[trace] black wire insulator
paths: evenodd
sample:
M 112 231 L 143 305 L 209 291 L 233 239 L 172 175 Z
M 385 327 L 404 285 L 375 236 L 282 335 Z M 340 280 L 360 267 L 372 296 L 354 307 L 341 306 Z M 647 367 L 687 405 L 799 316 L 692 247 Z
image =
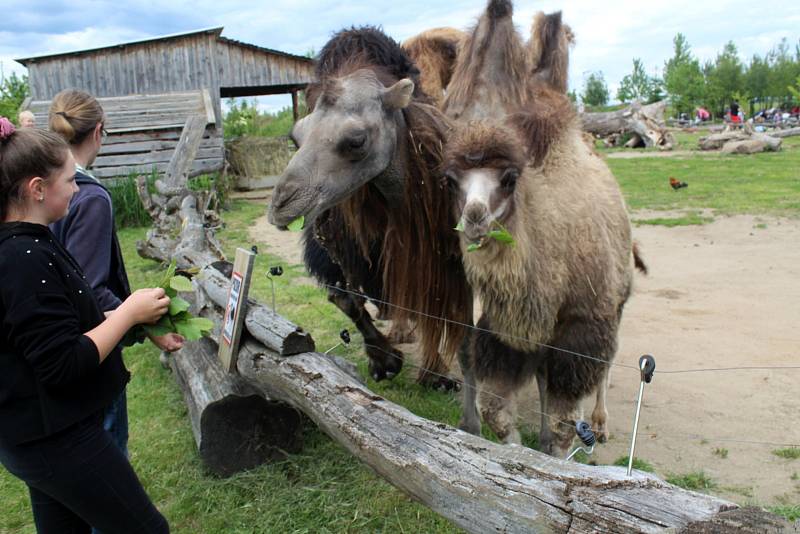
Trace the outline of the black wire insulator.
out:
M 280 276 L 284 273 L 283 272 L 282 266 L 274 266 L 269 268 L 269 274 L 272 276 Z
M 596 438 L 594 433 L 591 428 L 590 424 L 585 421 L 578 421 L 576 425 L 576 433 L 578 437 L 581 441 L 586 447 L 592 447 L 596 442 Z
M 251 248 L 252 253 L 257 254 L 258 254 L 258 249 L 257 245 L 252 245 Z
M 653 375 L 656 366 L 654 357 L 651 355 L 642 355 L 639 360 L 639 368 L 643 379 L 646 383 L 650 383 L 653 377 Z M 642 363 L 645 362 L 643 370 L 642 368 Z
M 351 340 L 349 332 L 347 329 L 343 329 L 340 333 L 340 338 L 346 345 L 350 343 Z

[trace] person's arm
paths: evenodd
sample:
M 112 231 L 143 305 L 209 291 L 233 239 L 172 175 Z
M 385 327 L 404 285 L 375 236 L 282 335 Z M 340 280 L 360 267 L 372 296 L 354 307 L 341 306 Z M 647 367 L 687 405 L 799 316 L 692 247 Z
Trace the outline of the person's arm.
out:
M 30 364 L 41 383 L 47 387 L 62 388 L 71 386 L 93 372 L 113 349 L 129 327 L 137 323 L 157 320 L 168 308 L 169 300 L 162 289 L 140 290 L 125 301 L 115 313 L 114 320 L 105 321 L 85 334 L 81 329 L 78 312 L 70 296 L 71 289 L 64 286 L 49 264 L 52 259 L 46 248 L 32 248 L 31 252 L 14 258 L 8 258 L 0 272 L 5 275 L 0 286 L 0 301 L 3 305 L 2 328 L 6 338 L 12 341 L 14 351 L 20 353 Z
M 103 311 L 116 309 L 122 302 L 107 286 L 110 275 L 113 235 L 113 216 L 111 204 L 101 191 L 84 196 L 74 205 L 70 207 L 69 224 L 63 237 L 65 247 L 80 265 Z

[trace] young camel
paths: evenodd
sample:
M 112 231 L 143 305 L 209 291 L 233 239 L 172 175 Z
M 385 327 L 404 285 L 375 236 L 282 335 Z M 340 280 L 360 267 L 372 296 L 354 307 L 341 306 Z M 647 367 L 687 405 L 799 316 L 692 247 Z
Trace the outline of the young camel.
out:
M 462 246 L 467 275 L 484 308 L 479 327 L 509 334 L 499 337 L 480 330 L 474 341 L 472 362 L 481 393 L 477 401 L 484 419 L 505 442 L 520 442 L 515 425 L 515 395 L 535 374 L 543 411 L 541 439 L 543 451 L 556 455 L 564 454 L 572 441 L 580 400 L 594 390 L 598 397 L 591 421 L 602 442 L 607 437 L 606 399 L 608 364 L 614 357 L 619 316 L 630 291 L 632 246 L 628 218 L 616 182 L 603 162 L 586 147 L 571 104 L 565 95 L 569 45 L 573 40 L 571 30 L 561 23 L 560 13 L 535 16 L 531 38 L 526 47 L 513 27 L 510 1 L 492 0 L 465 44 L 445 101 L 445 112 L 460 123 L 446 144 L 445 159 L 450 185 L 458 192 L 457 213 L 463 223 Z M 486 239 L 487 232 L 505 225 L 518 241 L 513 249 Z M 590 354 L 601 361 L 576 357 L 568 352 Z M 481 243 L 479 251 L 466 252 L 467 245 Z M 465 414 L 470 413 L 472 400 L 465 397 Z M 572 427 L 557 421 L 573 421 Z
M 432 98 L 437 106 L 441 106 L 445 91 L 451 79 L 458 55 L 466 35 L 462 30 L 446 27 L 427 30 L 404 41 L 402 47 L 415 63 L 420 72 L 421 90 Z

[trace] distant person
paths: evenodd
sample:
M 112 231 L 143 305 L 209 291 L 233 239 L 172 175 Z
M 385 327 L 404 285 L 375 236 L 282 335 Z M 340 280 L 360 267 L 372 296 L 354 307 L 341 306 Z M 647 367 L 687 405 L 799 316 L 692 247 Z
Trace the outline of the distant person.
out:
M 122 254 L 114 225 L 113 208 L 109 191 L 88 171 L 100 150 L 104 133 L 105 114 L 98 101 L 86 92 L 75 90 L 66 90 L 59 93 L 53 98 L 49 112 L 49 126 L 52 131 L 60 135 L 68 142 L 76 164 L 75 180 L 80 189 L 71 200 L 69 212 L 65 217 L 52 225 L 51 229 L 60 242 L 81 266 L 103 312 L 111 313 L 131 294 Z M 122 452 L 127 455 L 128 431 L 127 398 L 124 390 L 106 410 L 104 425 Z M 176 333 L 150 339 L 163 351 L 171 352 L 180 349 L 184 340 Z
M 740 107 L 738 102 L 734 100 L 731 104 L 730 109 L 730 111 L 731 117 L 736 116 L 738 116 Z
M 19 113 L 18 118 L 18 123 L 21 128 L 36 128 L 36 122 L 34 114 L 28 110 L 24 110 Z
M 139 290 L 122 302 L 111 316 L 105 318 L 79 264 L 59 243 L 47 226 L 65 216 L 73 196 L 78 190 L 74 177 L 74 159 L 62 137 L 40 129 L 15 129 L 8 119 L 0 117 L 0 464 L 27 485 L 37 533 L 88 533 L 92 526 L 110 533 L 169 533 L 169 525 L 150 500 L 131 465 L 102 426 L 104 409 L 122 392 L 131 375 L 124 366 L 118 342 L 135 324 L 156 322 L 167 311 L 170 300 L 161 288 Z

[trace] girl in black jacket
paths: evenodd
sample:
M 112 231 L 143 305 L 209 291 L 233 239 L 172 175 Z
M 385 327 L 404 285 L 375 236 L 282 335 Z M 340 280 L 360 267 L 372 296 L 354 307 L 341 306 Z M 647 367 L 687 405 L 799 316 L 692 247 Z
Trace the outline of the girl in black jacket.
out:
M 16 131 L 8 120 L 0 117 L 0 463 L 28 485 L 37 532 L 90 532 L 92 526 L 106 532 L 168 532 L 168 525 L 147 496 L 124 454 L 115 446 L 102 426 L 102 411 L 124 388 L 129 378 L 117 344 L 125 333 L 136 324 L 153 322 L 166 312 L 170 300 L 161 288 L 136 291 L 106 318 L 102 312 L 78 264 L 58 243 L 46 225 L 63 217 L 77 188 L 74 181 L 75 163 L 64 140 L 55 134 L 31 129 Z

